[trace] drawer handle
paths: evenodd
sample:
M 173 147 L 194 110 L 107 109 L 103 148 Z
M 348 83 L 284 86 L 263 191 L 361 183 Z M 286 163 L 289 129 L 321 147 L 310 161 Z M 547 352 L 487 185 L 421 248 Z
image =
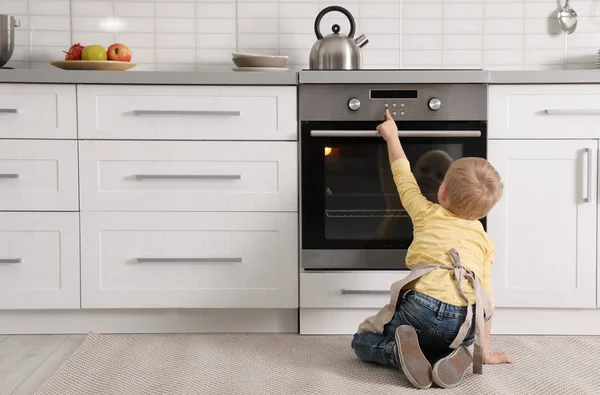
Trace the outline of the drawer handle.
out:
M 399 137 L 419 137 L 434 138 L 447 137 L 458 138 L 481 137 L 481 131 L 475 130 L 444 130 L 418 131 L 400 130 L 398 133 Z M 373 130 L 313 130 L 309 132 L 311 137 L 371 137 L 373 138 L 381 136 L 378 132 Z
M 22 259 L 20 258 L 0 258 L 0 264 L 17 264 L 22 262 Z
M 543 112 L 548 115 L 600 115 L 600 109 L 547 109 Z
M 0 179 L 15 179 L 19 178 L 19 174 L 17 173 L 3 173 L 1 174 L 0 175 Z
M 140 116 L 149 115 L 189 115 L 212 116 L 238 116 L 242 115 L 240 111 L 214 110 L 134 110 L 132 114 Z
M 154 258 L 148 258 L 138 257 L 136 259 L 138 263 L 238 263 L 242 262 L 242 257 L 222 257 L 190 258 L 167 258 L 169 257 L 161 258 L 160 257 Z
M 18 109 L 12 108 L 0 108 L 0 113 L 5 114 L 14 114 L 18 113 Z
M 182 175 L 174 174 L 134 174 L 135 179 L 140 180 L 234 180 L 243 178 L 241 175 L 232 174 L 214 175 L 197 175 L 189 174 L 191 175 L 181 174 Z
M 344 295 L 389 295 L 390 291 L 388 290 L 371 290 L 349 289 L 341 289 L 341 294 Z

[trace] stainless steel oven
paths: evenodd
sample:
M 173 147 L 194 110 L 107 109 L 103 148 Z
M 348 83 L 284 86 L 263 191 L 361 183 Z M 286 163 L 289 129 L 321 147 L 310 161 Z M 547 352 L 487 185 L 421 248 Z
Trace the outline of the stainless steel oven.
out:
M 487 135 L 486 125 L 487 111 L 487 86 L 482 84 L 346 85 L 301 85 L 299 95 L 301 178 L 301 265 L 304 270 L 406 270 L 405 261 L 406 250 L 412 242 L 412 224 L 401 204 L 391 172 L 385 143 L 375 130 L 387 107 L 397 122 L 400 138 L 422 192 L 430 201 L 436 201 L 437 191 L 451 162 L 465 156 L 486 157 Z

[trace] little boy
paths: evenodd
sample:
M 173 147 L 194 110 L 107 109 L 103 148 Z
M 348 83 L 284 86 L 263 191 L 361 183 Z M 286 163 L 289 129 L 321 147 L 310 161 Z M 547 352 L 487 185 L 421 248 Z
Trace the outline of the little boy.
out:
M 360 359 L 385 365 L 400 367 L 410 382 L 417 388 L 426 389 L 434 382 L 443 389 L 458 386 L 472 361 L 474 373 L 482 373 L 482 364 L 513 363 L 513 358 L 504 353 L 492 353 L 489 348 L 492 310 L 491 267 L 493 256 L 493 244 L 479 220 L 486 216 L 502 195 L 503 187 L 499 174 L 488 161 L 480 158 L 462 158 L 451 164 L 437 193 L 438 204 L 428 201 L 421 193 L 399 139 L 396 123 L 386 110 L 386 121 L 376 128 L 387 143 L 390 164 L 403 207 L 411 217 L 415 236 L 406 256 L 406 264 L 412 271 L 406 278 L 391 285 L 391 301 L 375 315 L 366 319 L 360 326 L 352 341 L 352 348 Z M 474 358 L 466 347 L 475 342 Z

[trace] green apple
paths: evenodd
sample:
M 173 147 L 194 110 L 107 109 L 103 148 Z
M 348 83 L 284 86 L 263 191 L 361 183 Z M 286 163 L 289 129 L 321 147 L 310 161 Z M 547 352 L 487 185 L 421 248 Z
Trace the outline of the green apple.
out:
M 93 61 L 107 61 L 107 53 L 105 49 L 100 45 L 91 45 L 85 47 L 82 54 L 82 60 Z

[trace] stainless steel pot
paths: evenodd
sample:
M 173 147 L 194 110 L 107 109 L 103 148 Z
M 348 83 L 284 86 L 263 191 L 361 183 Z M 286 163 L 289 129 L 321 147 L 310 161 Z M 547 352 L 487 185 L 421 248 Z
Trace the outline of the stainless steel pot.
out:
M 355 20 L 348 10 L 339 6 L 331 6 L 322 10 L 316 18 L 314 28 L 317 39 L 310 52 L 309 65 L 309 69 L 325 70 L 350 70 L 362 68 L 362 53 L 361 48 L 368 43 L 368 40 L 363 34 L 354 40 L 354 35 L 356 28 Z M 348 19 L 350 23 L 350 31 L 347 36 L 340 33 L 340 26 L 336 24 L 332 26 L 333 34 L 323 37 L 320 28 L 320 23 L 324 15 L 333 11 L 337 11 L 343 13 Z
M 14 49 L 14 28 L 20 26 L 20 22 L 16 21 L 14 17 L 10 15 L 4 15 L 0 14 L 0 67 L 4 66 L 10 59 L 13 53 Z

